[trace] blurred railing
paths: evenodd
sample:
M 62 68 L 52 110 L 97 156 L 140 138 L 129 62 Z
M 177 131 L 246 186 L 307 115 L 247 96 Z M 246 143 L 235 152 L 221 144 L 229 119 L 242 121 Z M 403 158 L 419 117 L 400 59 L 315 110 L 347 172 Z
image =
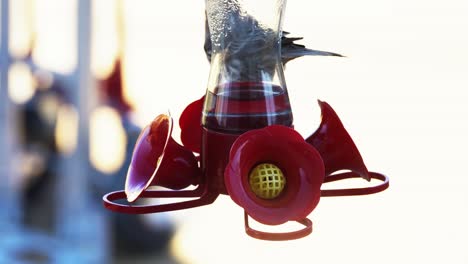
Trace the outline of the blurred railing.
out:
M 91 0 L 78 0 L 78 38 L 77 68 L 69 74 L 62 74 L 52 73 L 55 81 L 59 81 L 67 87 L 69 102 L 76 110 L 78 114 L 78 127 L 76 148 L 67 155 L 58 156 L 59 171 L 54 192 L 49 194 L 54 197 L 56 207 L 54 219 L 54 232 L 48 233 L 30 229 L 21 224 L 21 205 L 18 182 L 18 172 L 15 168 L 15 164 L 19 161 L 17 153 L 17 121 L 13 116 L 15 112 L 15 106 L 11 101 L 8 94 L 8 73 L 13 60 L 8 48 L 10 35 L 9 28 L 10 18 L 9 14 L 11 0 L 1 0 L 0 81 L 0 232 L 0 263 L 107 263 L 109 258 L 108 238 L 106 232 L 106 218 L 100 204 L 92 200 L 89 188 L 90 171 L 89 154 L 89 114 L 95 103 L 94 90 L 95 86 L 91 77 L 90 60 L 91 10 Z M 35 69 L 38 67 L 31 61 L 27 61 L 30 68 Z

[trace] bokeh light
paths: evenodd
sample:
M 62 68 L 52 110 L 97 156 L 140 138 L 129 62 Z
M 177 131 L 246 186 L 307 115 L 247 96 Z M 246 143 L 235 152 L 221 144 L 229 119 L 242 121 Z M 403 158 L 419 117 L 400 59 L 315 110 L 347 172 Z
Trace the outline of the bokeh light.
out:
M 127 136 L 123 127 L 122 124 L 121 118 L 116 110 L 110 107 L 102 106 L 97 108 L 91 113 L 90 120 L 90 160 L 92 165 L 98 170 L 104 173 L 109 174 L 113 173 L 120 169 L 125 159 L 127 142 Z
M 117 3 L 121 0 L 94 0 L 92 3 L 92 17 L 91 46 L 91 69 L 95 77 L 102 79 L 106 78 L 112 71 L 116 59 L 120 51 L 121 39 L 119 39 L 119 25 L 117 10 Z
M 60 106 L 57 115 L 57 120 L 55 132 L 55 141 L 57 148 L 60 153 L 64 155 L 68 155 L 72 154 L 75 150 L 77 145 L 78 137 L 78 128 L 79 116 L 76 108 L 71 105 L 64 104 Z
M 14 103 L 20 104 L 24 103 L 30 99 L 34 94 L 36 86 L 36 83 L 31 71 L 31 70 L 27 64 L 20 62 L 16 62 L 10 66 L 8 76 L 9 81 L 9 85 L 8 90 L 10 98 Z
M 34 30 L 33 25 L 33 18 L 32 14 L 33 10 L 33 0 L 17 0 L 13 1 L 10 1 L 10 22 L 9 26 L 10 38 L 9 48 L 12 55 L 17 58 L 22 58 L 28 55 L 31 50 L 32 43 Z
M 69 0 L 65 1 L 59 0 L 35 0 L 34 24 L 35 26 L 35 45 L 33 53 L 33 59 L 39 66 L 52 71 L 64 74 L 74 72 L 77 62 L 77 49 L 78 45 L 77 36 L 77 0 Z

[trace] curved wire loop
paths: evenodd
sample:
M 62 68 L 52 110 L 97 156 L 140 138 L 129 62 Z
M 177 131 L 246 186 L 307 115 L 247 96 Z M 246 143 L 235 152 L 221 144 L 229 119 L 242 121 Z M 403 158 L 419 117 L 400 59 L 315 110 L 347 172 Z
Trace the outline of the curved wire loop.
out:
M 385 190 L 389 187 L 389 178 L 381 173 L 373 172 L 368 172 L 371 179 L 381 180 L 381 183 L 375 186 L 365 187 L 360 188 L 338 189 L 333 189 L 321 190 L 321 196 L 323 197 L 344 196 L 348 196 L 367 195 L 376 193 L 381 192 Z M 357 178 L 362 178 L 359 174 L 352 172 L 343 172 L 345 173 L 340 173 L 332 175 L 325 177 L 324 183 L 337 181 L 346 179 Z
M 191 200 L 167 204 L 139 205 L 128 205 L 117 202 L 117 200 L 126 199 L 126 193 L 122 190 L 113 192 L 106 194 L 103 198 L 103 203 L 106 208 L 115 212 L 131 214 L 146 214 L 173 211 L 197 207 L 207 205 L 213 203 L 219 195 L 218 193 L 209 191 L 205 186 L 199 185 L 200 186 L 193 190 L 171 191 L 156 191 L 146 190 L 141 194 L 140 198 L 187 198 L 198 197 L 198 199 Z
M 252 228 L 249 225 L 249 216 L 246 211 L 244 211 L 245 231 L 248 235 L 254 238 L 263 240 L 278 241 L 292 240 L 301 238 L 306 236 L 312 233 L 312 221 L 307 218 L 297 221 L 296 222 L 301 224 L 305 226 L 304 228 L 296 231 L 288 232 L 276 233 L 260 231 Z

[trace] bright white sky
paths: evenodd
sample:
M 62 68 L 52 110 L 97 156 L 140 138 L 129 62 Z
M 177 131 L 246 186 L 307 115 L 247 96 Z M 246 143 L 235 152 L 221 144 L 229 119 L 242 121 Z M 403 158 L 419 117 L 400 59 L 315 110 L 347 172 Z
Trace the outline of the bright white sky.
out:
M 212 206 L 174 214 L 185 218 L 178 241 L 181 252 L 195 263 L 250 263 L 254 261 L 272 263 L 325 263 L 468 263 L 468 175 L 466 171 L 468 140 L 468 94 L 462 90 L 468 88 L 468 36 L 465 32 L 468 27 L 468 2 L 463 0 L 433 1 L 412 0 L 300 1 L 289 0 L 287 6 L 284 28 L 294 34 L 305 37 L 303 43 L 312 48 L 334 51 L 344 54 L 348 58 L 303 58 L 288 64 L 285 74 L 295 116 L 296 129 L 306 136 L 313 132 L 318 124 L 320 115 L 315 99 L 326 100 L 336 109 L 359 148 L 369 168 L 391 176 L 391 188 L 384 193 L 366 197 L 323 199 L 311 216 L 315 229 L 312 235 L 299 241 L 275 243 L 258 241 L 248 238 L 243 231 L 242 211 L 228 198 L 222 199 Z M 209 68 L 202 51 L 203 31 L 203 1 L 166 1 L 164 5 L 138 13 L 134 20 L 142 21 L 133 34 L 143 36 L 144 42 L 134 42 L 148 52 L 145 56 L 151 67 L 140 68 L 136 65 L 132 70 L 149 77 L 150 81 L 135 80 L 135 86 L 155 95 L 146 97 L 155 102 L 144 109 L 170 108 L 176 118 L 187 103 L 203 94 Z
M 319 1 L 289 0 L 283 29 L 305 38 L 302 43 L 311 48 L 333 51 L 343 54 L 348 58 L 303 58 L 288 64 L 285 73 L 294 113 L 296 129 L 306 137 L 319 125 L 320 113 L 315 99 L 325 100 L 334 107 L 357 144 L 369 169 L 390 175 L 391 187 L 386 192 L 369 197 L 324 198 L 311 216 L 315 231 L 310 237 L 296 241 L 275 243 L 253 240 L 243 233 L 243 211 L 226 196 L 211 206 L 171 214 L 178 219 L 184 218 L 175 248 L 193 263 L 250 263 L 254 261 L 272 263 L 327 263 L 447 263 L 460 264 L 468 262 L 468 175 L 465 167 L 468 161 L 468 95 L 465 91 L 468 87 L 468 0 L 361 0 L 349 1 L 337 0 Z M 170 109 L 176 122 L 185 105 L 204 94 L 209 67 L 203 52 L 204 26 L 204 1 L 185 1 L 125 0 L 126 34 L 126 85 L 134 101 L 138 103 L 137 114 L 143 125 L 159 113 Z M 173 135 L 177 139 L 179 131 L 175 130 Z

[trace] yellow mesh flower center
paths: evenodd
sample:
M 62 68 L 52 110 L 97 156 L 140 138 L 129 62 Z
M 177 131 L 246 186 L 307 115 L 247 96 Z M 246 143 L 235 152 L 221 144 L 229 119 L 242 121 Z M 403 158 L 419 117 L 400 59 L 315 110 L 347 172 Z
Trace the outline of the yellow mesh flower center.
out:
M 249 177 L 249 181 L 251 189 L 258 197 L 265 199 L 273 199 L 279 196 L 283 190 L 286 183 L 286 180 L 284 176 L 282 171 L 275 165 L 270 163 L 262 163 L 253 168 L 250 173 Z

